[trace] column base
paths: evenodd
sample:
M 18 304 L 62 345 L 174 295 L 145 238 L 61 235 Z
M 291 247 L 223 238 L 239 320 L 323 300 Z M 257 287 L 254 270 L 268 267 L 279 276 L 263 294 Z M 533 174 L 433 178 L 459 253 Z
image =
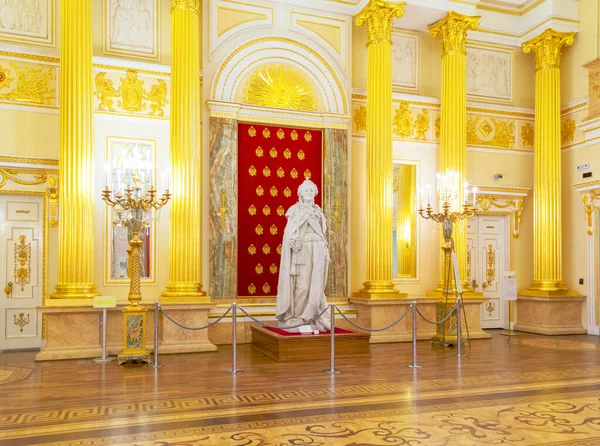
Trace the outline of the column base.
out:
M 515 326 L 515 330 L 539 334 L 550 335 L 583 334 L 588 333 L 582 323 L 582 306 L 586 298 L 585 296 L 577 295 L 548 295 L 542 294 L 534 295 L 521 293 L 518 295 L 517 304 L 517 321 Z
M 84 283 L 82 284 L 59 284 L 55 286 L 55 293 L 49 295 L 50 299 L 92 299 L 96 296 L 102 294 L 96 291 L 96 286 L 92 283 Z
M 179 304 L 210 303 L 210 297 L 202 289 L 202 285 L 197 283 L 189 283 L 173 284 L 169 283 L 166 287 L 166 290 L 162 292 L 158 303 L 165 304 Z
M 409 295 L 406 293 L 400 293 L 395 287 L 395 283 L 392 281 L 368 281 L 363 284 L 364 288 L 357 292 L 352 294 L 353 297 L 375 300 L 406 299 Z

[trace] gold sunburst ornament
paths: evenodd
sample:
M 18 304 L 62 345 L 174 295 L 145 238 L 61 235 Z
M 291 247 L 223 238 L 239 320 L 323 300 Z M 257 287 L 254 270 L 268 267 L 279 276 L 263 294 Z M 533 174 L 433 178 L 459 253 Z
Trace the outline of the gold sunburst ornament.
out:
M 316 109 L 316 101 L 314 92 L 311 85 L 300 72 L 290 67 L 278 66 L 266 66 L 258 69 L 251 75 L 245 91 L 245 102 L 256 106 L 306 111 L 312 111 Z

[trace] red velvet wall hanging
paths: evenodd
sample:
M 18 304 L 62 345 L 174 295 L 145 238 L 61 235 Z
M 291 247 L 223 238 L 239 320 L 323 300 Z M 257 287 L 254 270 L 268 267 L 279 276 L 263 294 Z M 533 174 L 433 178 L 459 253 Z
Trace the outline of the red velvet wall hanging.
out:
M 278 284 L 281 244 L 287 220 L 284 213 L 298 201 L 297 189 L 307 176 L 319 187 L 319 193 L 315 199 L 316 203 L 321 205 L 322 189 L 322 130 L 291 128 L 240 123 L 238 127 L 238 268 L 237 297 L 276 297 Z

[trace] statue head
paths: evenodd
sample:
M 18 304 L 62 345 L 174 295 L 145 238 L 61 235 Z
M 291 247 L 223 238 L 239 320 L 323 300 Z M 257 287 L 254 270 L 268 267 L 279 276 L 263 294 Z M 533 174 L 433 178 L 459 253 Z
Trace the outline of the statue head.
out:
M 318 193 L 318 189 L 315 183 L 310 180 L 311 179 L 306 178 L 304 182 L 299 186 L 298 190 L 298 194 L 299 200 L 305 203 L 310 203 L 314 202 L 314 198 Z

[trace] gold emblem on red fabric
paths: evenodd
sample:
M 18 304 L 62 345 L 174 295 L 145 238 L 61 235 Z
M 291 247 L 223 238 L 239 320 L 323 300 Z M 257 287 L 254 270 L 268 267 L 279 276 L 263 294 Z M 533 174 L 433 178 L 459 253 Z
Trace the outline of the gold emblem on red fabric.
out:
M 257 235 L 262 235 L 263 233 L 263 228 L 260 224 L 256 226 L 255 231 Z
M 270 189 L 270 193 L 272 197 L 276 197 L 278 195 L 278 191 L 276 187 L 274 186 Z
M 271 158 L 276 158 L 278 153 L 276 148 L 272 147 L 270 151 L 270 154 Z
M 297 155 L 298 159 L 300 160 L 304 160 L 305 158 L 305 152 L 304 154 L 303 150 L 300 150 Z
M 256 156 L 260 158 L 261 157 L 263 156 L 264 152 L 261 146 L 258 146 L 256 150 L 255 151 Z
M 263 170 L 263 174 L 265 177 L 269 177 L 271 174 L 270 168 L 267 165 Z
M 262 210 L 264 215 L 266 216 L 270 215 L 270 207 L 267 205 L 265 205 Z
M 286 148 L 284 152 L 284 156 L 286 159 L 290 159 L 292 155 L 290 149 L 288 148 Z
M 307 131 L 304 136 L 305 141 L 307 142 L 311 142 L 312 140 L 312 136 L 310 132 L 308 131 Z
M 248 247 L 248 253 L 251 255 L 255 255 L 257 250 L 256 251 L 256 247 L 252 244 Z
M 305 179 L 311 179 L 311 173 L 309 169 L 307 169 L 304 171 L 304 175 Z
M 276 274 L 278 270 L 278 267 L 274 264 L 272 264 L 269 269 L 271 273 L 272 274 Z
M 298 176 L 298 171 L 294 168 L 293 168 L 290 173 L 290 175 L 292 179 L 296 179 Z
M 277 210 L 277 214 L 280 216 L 283 216 L 285 213 L 285 211 L 283 207 L 281 206 L 279 206 Z
M 283 178 L 285 174 L 285 172 L 283 168 L 279 167 L 277 171 L 277 175 L 279 178 Z
M 248 170 L 249 173 L 252 177 L 256 176 L 257 170 L 252 164 Z
M 271 289 L 269 284 L 267 283 L 265 283 L 262 288 L 262 289 L 265 294 L 269 293 Z
M 284 195 L 287 199 L 288 198 L 291 196 L 291 191 L 289 187 L 286 187 L 284 190 Z
M 293 130 L 290 135 L 291 139 L 294 141 L 298 140 L 298 132 L 297 134 L 296 130 Z
M 256 188 L 256 192 L 257 196 L 263 196 L 264 194 L 264 189 L 260 185 Z
M 265 139 L 269 139 L 271 134 L 269 129 L 268 128 L 264 128 L 263 133 L 262 131 L 263 136 Z
M 265 244 L 262 249 L 263 254 L 267 255 L 269 254 L 271 250 L 269 245 L 267 244 Z
M 255 128 L 252 125 L 248 130 L 248 135 L 251 137 L 255 137 L 257 133 Z
M 249 214 L 252 216 L 256 215 L 257 210 L 255 206 L 253 205 L 251 205 L 248 209 Z
M 272 235 L 276 235 L 278 233 L 278 229 L 276 225 L 272 225 L 270 228 L 270 232 Z
M 282 246 L 283 245 L 279 244 L 276 250 L 279 255 L 281 255 L 282 251 Z
M 260 275 L 261 274 L 263 273 L 263 267 L 259 262 L 255 268 L 255 272 Z
M 250 295 L 252 295 L 256 293 L 256 287 L 252 282 L 248 287 L 248 291 Z
M 281 129 L 280 128 L 277 132 L 277 136 L 279 140 L 284 139 L 285 135 L 284 131 Z

